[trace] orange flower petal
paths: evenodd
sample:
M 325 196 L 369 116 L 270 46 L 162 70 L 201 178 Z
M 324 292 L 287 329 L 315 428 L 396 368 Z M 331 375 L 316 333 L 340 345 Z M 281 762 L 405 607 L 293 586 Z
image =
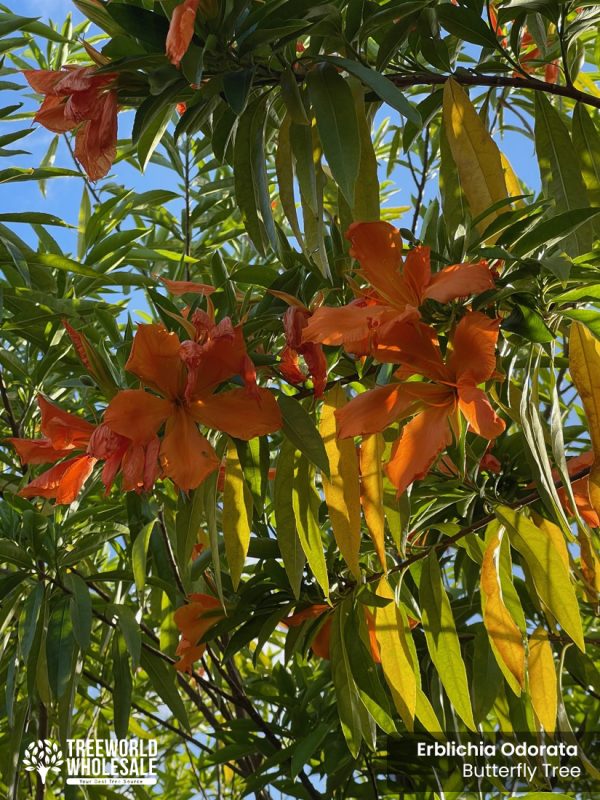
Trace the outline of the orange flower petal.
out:
M 477 295 L 494 287 L 494 279 L 488 264 L 485 260 L 471 264 L 461 264 L 449 266 L 433 276 L 429 285 L 425 290 L 423 297 L 434 299 L 441 303 L 446 303 L 456 298 Z
M 192 673 L 194 662 L 200 659 L 206 650 L 206 644 L 193 646 L 187 639 L 182 638 L 180 641 L 176 650 L 176 654 L 180 657 L 178 662 L 173 665 L 176 671 Z
M 37 122 L 48 130 L 57 133 L 63 133 L 71 130 L 78 124 L 65 116 L 66 104 L 63 98 L 55 96 L 46 96 L 34 117 L 34 121 Z
M 89 178 L 94 181 L 103 178 L 109 172 L 116 157 L 118 126 L 118 109 L 117 96 L 114 91 L 110 91 L 97 98 L 96 102 L 100 105 L 101 111 L 99 116 L 84 123 L 78 131 L 76 137 L 75 156 L 81 164 Z
M 69 449 L 75 447 L 87 445 L 96 427 L 79 416 L 65 411 L 49 401 L 41 394 L 36 397 L 41 413 L 41 429 L 44 436 L 48 438 L 56 449 Z
M 400 271 L 402 264 L 402 242 L 399 231 L 387 222 L 379 221 L 377 222 L 357 222 L 352 224 L 346 233 L 346 237 L 351 243 L 350 255 L 358 260 L 361 268 L 361 272 L 386 301 L 395 306 L 401 308 L 408 302 L 403 288 Z
M 146 444 L 152 440 L 161 426 L 167 419 L 172 412 L 173 405 L 167 400 L 162 399 L 142 390 L 122 390 L 111 401 L 105 412 L 104 420 L 111 430 L 130 439 L 137 444 Z
M 422 304 L 425 292 L 431 278 L 430 253 L 430 248 L 425 246 L 419 246 L 410 250 L 406 257 L 403 273 L 403 280 L 409 304 L 413 306 L 418 307 Z
M 505 429 L 505 423 L 496 413 L 490 404 L 484 392 L 475 386 L 459 382 L 458 387 L 459 407 L 475 433 L 489 439 L 493 439 L 500 435 Z
M 193 294 L 200 294 L 204 296 L 210 295 L 216 291 L 215 287 L 205 284 L 192 281 L 178 281 L 172 280 L 161 277 L 159 279 L 165 286 L 171 295 L 180 296 L 188 293 Z
M 324 613 L 331 610 L 330 606 L 323 604 L 314 604 L 282 620 L 281 623 L 289 627 L 297 627 L 304 623 L 307 619 L 316 619 Z
M 69 504 L 73 502 L 79 493 L 85 482 L 90 475 L 96 462 L 94 457 L 86 455 L 81 455 L 56 465 L 36 478 L 19 492 L 20 496 L 28 498 L 38 496 L 50 499 L 55 498 L 58 504 Z
M 491 319 L 480 312 L 470 312 L 462 318 L 457 326 L 452 339 L 452 353 L 448 362 L 449 368 L 458 382 L 462 378 L 477 384 L 489 380 L 496 369 L 496 347 L 500 323 L 500 319 Z
M 330 643 L 332 627 L 332 619 L 328 618 L 319 629 L 312 641 L 311 648 L 315 656 L 327 660 L 330 658 Z
M 181 61 L 188 49 L 193 37 L 196 15 L 200 0 L 185 0 L 174 9 L 170 24 L 166 42 L 166 54 L 172 64 L 178 67 Z
M 29 439 L 22 439 L 13 437 L 5 440 L 11 444 L 16 450 L 22 464 L 42 464 L 53 463 L 72 453 L 72 448 L 66 449 L 55 449 L 50 440 L 44 439 L 33 440 Z
M 344 345 L 348 351 L 358 356 L 368 354 L 374 332 L 383 324 L 398 317 L 398 309 L 390 306 L 380 305 L 359 301 L 339 308 L 322 307 L 316 310 L 303 331 L 302 337 L 303 343 L 312 342 L 335 346 Z
M 181 490 L 186 492 L 197 487 L 213 472 L 219 467 L 219 462 L 211 444 L 200 434 L 192 417 L 182 407 L 177 407 L 167 421 L 166 429 L 160 452 L 160 460 L 165 476 L 170 477 Z
M 403 384 L 391 384 L 386 386 L 377 387 L 357 396 L 344 406 L 335 412 L 337 423 L 338 438 L 344 439 L 356 436 L 364 436 L 382 431 L 394 422 L 401 416 L 407 414 L 417 401 L 413 395 L 406 392 Z
M 590 500 L 589 491 L 589 477 L 585 477 L 572 482 L 572 490 L 578 512 L 588 525 L 594 528 L 600 527 L 600 519 Z M 573 511 L 570 506 L 567 494 L 563 487 L 558 490 L 558 495 L 561 503 L 568 514 L 573 515 Z
M 151 388 L 155 389 L 168 398 L 173 399 L 181 394 L 184 378 L 184 367 L 180 358 L 180 340 L 176 334 L 168 331 L 162 324 L 139 325 L 135 335 L 130 355 L 126 365 L 126 369 L 136 375 L 144 383 Z
M 203 344 L 187 341 L 181 345 L 180 356 L 188 368 L 188 386 L 186 390 L 186 398 L 193 400 L 202 398 L 223 382 L 236 375 L 242 376 L 246 386 L 253 388 L 256 384 L 256 375 L 254 365 L 248 356 L 241 326 L 233 326 L 230 319 L 226 317 L 209 331 L 207 341 Z
M 195 420 L 210 428 L 223 431 L 236 438 L 245 440 L 275 432 L 282 427 L 282 419 L 280 410 L 272 393 L 266 389 L 261 388 L 257 390 L 257 394 L 251 394 L 245 389 L 239 388 L 206 397 L 190 404 L 190 413 Z
M 454 412 L 454 400 L 445 406 L 428 408 L 406 424 L 392 450 L 392 456 L 386 467 L 386 472 L 390 480 L 397 490 L 398 495 L 402 494 L 413 481 L 423 478 L 428 472 L 437 457 L 452 441 L 447 417 Z
M 387 349 L 393 354 L 397 347 L 397 356 L 393 361 L 402 365 L 399 375 L 404 378 L 414 374 L 419 374 L 434 380 L 443 381 L 447 380 L 448 371 L 443 361 L 436 333 L 433 329 L 409 316 L 392 324 L 380 334 L 378 348 Z

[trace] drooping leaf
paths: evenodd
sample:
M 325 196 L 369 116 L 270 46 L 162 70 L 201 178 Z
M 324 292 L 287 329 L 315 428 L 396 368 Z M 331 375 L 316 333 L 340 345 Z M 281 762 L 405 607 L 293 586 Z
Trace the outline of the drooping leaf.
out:
M 360 493 L 358 459 L 354 442 L 350 439 L 338 440 L 335 412 L 346 404 L 346 395 L 343 387 L 339 384 L 325 394 L 319 424 L 319 432 L 324 444 L 329 464 L 329 478 L 323 475 L 323 487 L 332 529 L 338 548 L 354 576 L 359 580 L 361 573 L 359 561 L 360 539 Z
M 251 534 L 249 507 L 251 503 L 251 496 L 245 480 L 235 444 L 231 443 L 227 448 L 223 500 L 222 523 L 226 554 L 234 590 L 238 587 L 248 549 Z
M 529 639 L 528 666 L 529 688 L 532 703 L 536 716 L 546 732 L 551 734 L 555 731 L 557 711 L 557 694 L 558 690 L 556 672 L 552 649 L 546 630 L 539 626 L 531 635 Z
M 480 579 L 483 622 L 488 633 L 491 646 L 499 666 L 512 690 L 518 695 L 525 686 L 525 651 L 521 632 L 507 609 L 503 599 L 498 565 L 503 533 L 501 529 L 492 533 L 487 544 L 483 559 Z
M 320 499 L 314 484 L 315 469 L 304 455 L 295 458 L 292 497 L 292 502 L 299 539 L 309 565 L 326 597 L 329 595 L 329 581 L 318 519 Z
M 505 200 L 508 196 L 500 152 L 481 118 L 478 114 L 462 87 L 452 79 L 447 80 L 444 87 L 443 116 L 444 129 L 450 150 L 460 177 L 460 182 L 468 202 L 472 217 L 476 217 L 485 212 L 495 203 Z M 499 214 L 493 212 L 478 224 L 481 231 Z
M 475 725 L 469 692 L 465 663 L 462 655 L 451 606 L 444 587 L 436 553 L 432 551 L 427 559 L 423 561 L 419 591 L 423 627 L 430 655 L 446 692 L 454 708 L 469 729 L 475 730 Z
M 282 414 L 284 423 L 283 430 L 288 439 L 325 475 L 329 477 L 329 461 L 322 439 L 311 417 L 297 399 L 280 394 L 278 401 Z
M 295 597 L 299 598 L 303 572 L 306 559 L 298 534 L 293 504 L 293 488 L 294 466 L 296 450 L 294 445 L 287 441 L 283 441 L 277 461 L 273 493 L 273 501 L 276 524 L 277 539 L 286 572 Z
M 572 378 L 582 400 L 590 431 L 590 435 L 595 459 L 589 478 L 589 492 L 590 500 L 596 512 L 600 514 L 600 341 L 592 335 L 589 329 L 578 321 L 571 324 L 569 340 L 569 366 Z
M 385 550 L 385 517 L 383 499 L 384 499 L 382 465 L 385 443 L 382 434 L 375 434 L 363 437 L 360 450 L 361 496 L 363 510 L 369 533 L 373 541 L 379 560 L 384 571 L 387 571 L 387 562 Z
M 352 93 L 347 81 L 330 64 L 323 64 L 309 71 L 307 78 L 310 97 L 315 114 L 318 131 L 325 155 L 334 179 L 340 188 L 349 205 L 353 206 L 357 178 L 359 173 L 361 148 L 358 124 Z
M 71 680 L 72 668 L 76 645 L 73 633 L 73 627 L 68 598 L 62 598 L 55 606 L 50 615 L 48 622 L 48 629 L 46 639 L 47 673 L 49 685 L 55 697 L 59 700 L 65 693 Z
M 553 545 L 552 540 L 523 513 L 504 506 L 499 506 L 496 510 L 496 515 L 501 524 L 507 528 L 511 544 L 523 557 L 531 573 L 535 590 L 541 601 L 581 650 L 585 650 L 580 611 L 568 566 L 559 552 Z
M 401 716 L 408 730 L 413 730 L 417 704 L 417 682 L 414 666 L 407 641 L 411 635 L 407 617 L 396 604 L 394 592 L 387 579 L 382 577 L 377 588 L 377 595 L 392 601 L 384 607 L 378 607 L 375 612 L 377 641 L 380 649 L 383 672 L 397 710 Z
M 86 582 L 77 573 L 69 573 L 65 580 L 66 587 L 71 591 L 70 608 L 72 618 L 73 634 L 77 643 L 83 652 L 89 649 L 92 625 L 92 604 L 90 596 L 90 591 Z
M 535 143 L 542 181 L 545 192 L 554 199 L 557 213 L 584 208 L 589 206 L 586 190 L 577 159 L 573 157 L 573 144 L 567 128 L 557 111 L 543 94 L 535 92 Z M 583 225 L 565 240 L 564 249 L 569 255 L 576 256 L 585 253 L 592 248 L 592 229 L 590 225 Z

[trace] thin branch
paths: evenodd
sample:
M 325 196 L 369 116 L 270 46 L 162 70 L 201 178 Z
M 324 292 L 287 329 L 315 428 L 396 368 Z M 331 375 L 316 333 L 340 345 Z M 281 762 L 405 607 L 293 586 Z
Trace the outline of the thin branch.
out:
M 66 132 L 63 137 L 76 168 L 80 174 L 93 198 L 99 205 L 101 201 L 99 196 L 92 184 L 90 180 L 77 159 L 70 140 Z
M 411 228 L 411 233 L 415 236 L 418 221 L 422 206 L 425 187 L 428 175 L 429 163 L 429 154 L 430 128 L 426 125 L 423 144 L 424 152 L 422 163 L 422 170 L 420 178 L 417 183 L 417 190 L 418 190 Z
M 420 85 L 442 85 L 451 77 L 460 85 L 471 86 L 509 87 L 543 92 L 568 98 L 596 108 L 600 108 L 600 97 L 595 97 L 579 90 L 574 87 L 550 83 L 534 78 L 483 75 L 476 73 L 458 72 L 448 75 L 429 73 L 419 73 L 410 75 L 402 74 L 388 74 L 384 76 L 400 88 L 408 88 Z

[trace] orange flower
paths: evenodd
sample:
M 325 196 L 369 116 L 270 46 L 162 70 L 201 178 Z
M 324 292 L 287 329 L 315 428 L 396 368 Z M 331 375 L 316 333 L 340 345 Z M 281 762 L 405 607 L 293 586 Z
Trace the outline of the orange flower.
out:
M 327 618 L 321 626 L 312 641 L 311 649 L 316 656 L 323 659 L 330 660 L 330 644 L 332 621 L 332 617 L 329 613 Z M 330 606 L 321 604 L 315 604 L 304 609 L 281 621 L 286 627 L 298 627 L 308 620 L 316 619 L 332 610 Z M 375 621 L 371 612 L 365 606 L 364 611 L 368 630 L 371 655 L 375 663 L 381 663 L 380 653 L 375 634 Z
M 241 327 L 234 327 L 228 317 L 215 326 L 208 313 L 196 311 L 191 317 L 198 339 L 181 342 L 176 334 L 157 324 L 139 326 L 126 367 L 159 396 L 141 389 L 120 391 L 112 400 L 105 413 L 105 423 L 116 433 L 131 438 L 134 444 L 143 446 L 152 441 L 165 422 L 166 427 L 160 448 L 160 460 L 164 474 L 184 491 L 195 488 L 219 466 L 217 456 L 206 438 L 199 433 L 197 423 L 224 431 L 234 437 L 246 440 L 278 430 L 282 423 L 280 412 L 273 396 L 268 390 L 257 387 L 254 367 L 247 355 Z M 235 375 L 242 375 L 246 386 L 219 393 L 214 392 L 219 385 Z
M 169 293 L 175 296 L 181 296 L 185 294 L 200 294 L 204 296 L 208 296 L 214 293 L 217 290 L 212 286 L 205 284 L 192 281 L 177 281 L 161 277 L 159 279 L 165 286 Z
M 451 352 L 444 363 L 435 331 L 420 322 L 402 322 L 394 330 L 399 363 L 403 364 L 395 376 L 403 380 L 412 375 L 421 375 L 431 382 L 405 381 L 375 388 L 356 397 L 336 412 L 339 438 L 346 438 L 380 432 L 396 421 L 413 417 L 404 427 L 395 443 L 386 471 L 400 496 L 414 480 L 425 476 L 438 456 L 451 441 L 451 430 L 457 431 L 457 410 L 461 411 L 474 432 L 489 439 L 497 437 L 505 428 L 505 424 L 496 414 L 478 385 L 490 379 L 495 371 L 495 350 L 500 320 L 493 320 L 478 312 L 469 312 L 459 323 L 454 333 Z
M 290 306 L 284 315 L 283 322 L 286 339 L 286 346 L 282 352 L 279 368 L 284 378 L 289 382 L 295 385 L 304 383 L 308 376 L 301 368 L 299 362 L 299 356 L 303 357 L 308 369 L 308 375 L 313 379 L 315 397 L 322 397 L 327 381 L 327 362 L 321 345 L 310 342 L 302 342 L 303 331 L 307 326 L 312 313 L 307 309 L 295 306 Z
M 7 439 L 15 447 L 22 464 L 57 464 L 44 472 L 19 491 L 19 495 L 27 498 L 37 496 L 54 499 L 61 504 L 72 504 L 93 469 L 96 459 L 84 451 L 94 430 L 94 425 L 75 415 L 64 411 L 44 398 L 38 394 L 37 401 L 41 411 L 41 430 L 44 438 L 34 440 L 17 438 Z M 67 455 L 71 457 L 61 462 Z
M 46 96 L 34 119 L 50 131 L 62 133 L 76 129 L 75 156 L 91 179 L 98 180 L 108 173 L 116 156 L 117 134 L 117 94 L 114 88 L 117 76 L 113 73 L 97 73 L 97 67 L 77 67 L 72 66 L 59 70 L 27 70 L 23 73 L 31 88 Z
M 577 509 L 581 517 L 589 525 L 595 528 L 600 527 L 600 519 L 590 500 L 589 491 L 589 477 L 585 476 L 572 482 L 572 489 Z M 594 454 L 591 450 L 568 460 L 567 465 L 569 476 L 575 475 L 588 467 L 592 466 L 594 462 Z M 559 498 L 563 507 L 568 514 L 573 515 L 573 511 L 570 505 L 566 491 L 563 487 L 557 490 Z M 553 476 L 558 479 L 558 472 L 553 472 Z
M 38 395 L 38 403 L 42 414 L 41 427 L 43 438 L 34 440 L 15 438 L 7 439 L 15 448 L 23 464 L 44 464 L 60 462 L 37 477 L 18 493 L 24 497 L 39 496 L 55 500 L 59 504 L 69 504 L 73 502 L 92 472 L 94 466 L 100 459 L 105 461 L 102 476 L 103 483 L 108 493 L 119 469 L 123 471 L 123 490 L 150 490 L 157 476 L 158 468 L 158 440 L 149 442 L 145 448 L 134 445 L 129 438 L 115 434 L 104 425 L 96 426 L 77 416 L 64 411 L 45 399 L 42 395 Z
M 166 54 L 173 65 L 179 67 L 181 61 L 188 49 L 194 34 L 194 30 L 197 12 L 200 4 L 200 0 L 183 0 L 174 10 L 171 19 L 166 42 Z
M 180 660 L 174 665 L 176 670 L 180 671 L 191 672 L 193 668 L 193 663 L 201 657 L 207 648 L 205 643 L 198 644 L 199 640 L 203 638 L 208 631 L 212 627 L 224 617 L 222 606 L 218 599 L 206 594 L 195 593 L 188 597 L 189 602 L 175 611 L 174 616 L 175 622 L 181 633 L 181 638 L 175 654 L 180 656 Z
M 385 338 L 394 324 L 404 319 L 418 318 L 417 309 L 429 298 L 444 303 L 456 298 L 480 293 L 493 287 L 493 276 L 486 261 L 469 264 L 451 265 L 432 276 L 429 248 L 424 246 L 413 248 L 403 260 L 400 232 L 390 224 L 381 222 L 352 223 L 346 234 L 352 245 L 350 254 L 360 262 L 360 272 L 370 283 L 372 290 L 360 290 L 363 296 L 349 305 L 337 308 L 323 307 L 315 311 L 303 332 L 303 341 L 339 346 L 344 345 L 348 351 L 358 356 L 371 354 L 384 361 L 379 345 Z

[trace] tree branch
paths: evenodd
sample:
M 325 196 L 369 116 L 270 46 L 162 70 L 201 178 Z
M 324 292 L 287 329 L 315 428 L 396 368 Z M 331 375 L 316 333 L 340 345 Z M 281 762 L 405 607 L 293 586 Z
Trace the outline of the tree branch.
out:
M 600 97 L 595 97 L 570 86 L 549 83 L 535 78 L 513 77 L 496 75 L 492 76 L 475 73 L 459 72 L 449 75 L 430 73 L 400 74 L 386 73 L 385 77 L 399 88 L 408 88 L 420 85 L 442 85 L 451 77 L 458 83 L 465 86 L 485 86 L 498 88 L 505 87 L 533 90 L 568 98 L 596 108 L 600 108 Z

